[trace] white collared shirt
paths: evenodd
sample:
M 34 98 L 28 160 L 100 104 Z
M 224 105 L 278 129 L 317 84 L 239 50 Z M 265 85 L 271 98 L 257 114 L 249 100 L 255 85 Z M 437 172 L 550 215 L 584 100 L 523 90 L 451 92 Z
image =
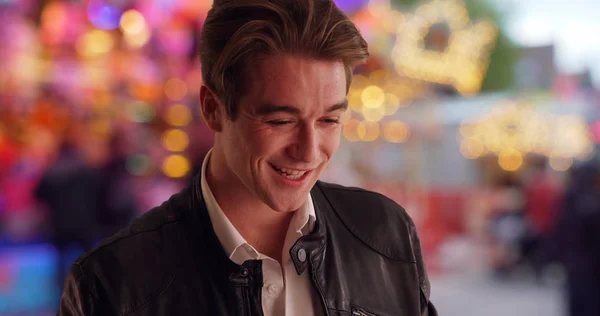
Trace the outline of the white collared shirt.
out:
M 282 264 L 275 260 L 259 252 L 245 240 L 224 213 L 218 204 L 206 180 L 206 172 L 212 150 L 206 156 L 202 165 L 201 178 L 201 189 L 214 230 L 221 244 L 231 260 L 240 265 L 247 260 L 262 260 L 263 278 L 262 299 L 262 307 L 265 316 L 275 316 L 316 315 L 313 297 L 315 297 L 307 271 L 298 276 L 288 251 L 300 237 L 311 232 L 316 222 L 316 216 L 311 196 L 309 195 L 306 203 L 294 213 L 287 232 L 282 253 Z

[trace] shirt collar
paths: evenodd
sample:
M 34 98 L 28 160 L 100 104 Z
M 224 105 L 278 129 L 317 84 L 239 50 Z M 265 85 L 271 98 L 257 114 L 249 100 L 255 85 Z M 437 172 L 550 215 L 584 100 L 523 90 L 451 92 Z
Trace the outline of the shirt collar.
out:
M 229 258 L 238 264 L 250 259 L 263 259 L 265 256 L 261 254 L 245 240 L 227 217 L 218 204 L 210 188 L 206 179 L 206 172 L 212 151 L 212 148 L 207 154 L 203 162 L 201 172 L 201 189 L 202 193 L 212 225 L 216 235 Z M 304 235 L 308 234 L 313 230 L 316 220 L 316 215 L 311 195 L 309 193 L 307 201 L 295 213 L 291 220 L 289 230 Z

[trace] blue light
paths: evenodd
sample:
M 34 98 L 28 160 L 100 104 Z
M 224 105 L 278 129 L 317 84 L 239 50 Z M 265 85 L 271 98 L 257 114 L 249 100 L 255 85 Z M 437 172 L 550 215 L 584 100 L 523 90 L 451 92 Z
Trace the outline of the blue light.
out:
M 96 27 L 100 29 L 107 30 L 111 30 L 117 28 L 119 25 L 121 16 L 123 12 L 120 8 L 104 3 L 100 1 L 91 1 L 88 6 L 87 11 L 88 18 L 91 23 Z
M 335 0 L 334 2 L 336 3 L 337 7 L 347 14 L 352 13 L 353 13 L 364 7 L 368 4 L 369 0 Z

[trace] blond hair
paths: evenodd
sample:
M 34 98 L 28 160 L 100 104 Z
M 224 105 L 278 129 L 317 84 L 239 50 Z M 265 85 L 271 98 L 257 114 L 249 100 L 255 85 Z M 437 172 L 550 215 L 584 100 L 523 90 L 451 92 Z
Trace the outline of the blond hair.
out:
M 262 56 L 276 54 L 292 54 L 320 60 L 340 61 L 344 64 L 346 72 L 346 84 L 348 89 L 351 83 L 352 73 L 355 66 L 366 61 L 369 55 L 367 44 L 355 26 L 343 12 L 330 0 L 215 0 L 205 20 L 201 34 L 200 53 L 203 80 L 208 87 L 212 89 L 225 105 L 227 115 L 234 120 L 237 113 L 236 101 L 244 91 L 245 75 L 245 67 Z

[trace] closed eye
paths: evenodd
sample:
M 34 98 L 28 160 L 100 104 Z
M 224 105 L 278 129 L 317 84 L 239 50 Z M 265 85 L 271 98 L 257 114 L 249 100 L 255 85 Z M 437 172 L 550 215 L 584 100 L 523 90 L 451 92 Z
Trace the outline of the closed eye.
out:
M 288 124 L 292 122 L 291 120 L 274 120 L 272 121 L 268 121 L 267 123 L 273 126 L 283 126 Z
M 340 122 L 339 118 L 330 118 L 326 119 L 323 119 L 322 122 L 333 125 L 337 124 L 341 123 Z

